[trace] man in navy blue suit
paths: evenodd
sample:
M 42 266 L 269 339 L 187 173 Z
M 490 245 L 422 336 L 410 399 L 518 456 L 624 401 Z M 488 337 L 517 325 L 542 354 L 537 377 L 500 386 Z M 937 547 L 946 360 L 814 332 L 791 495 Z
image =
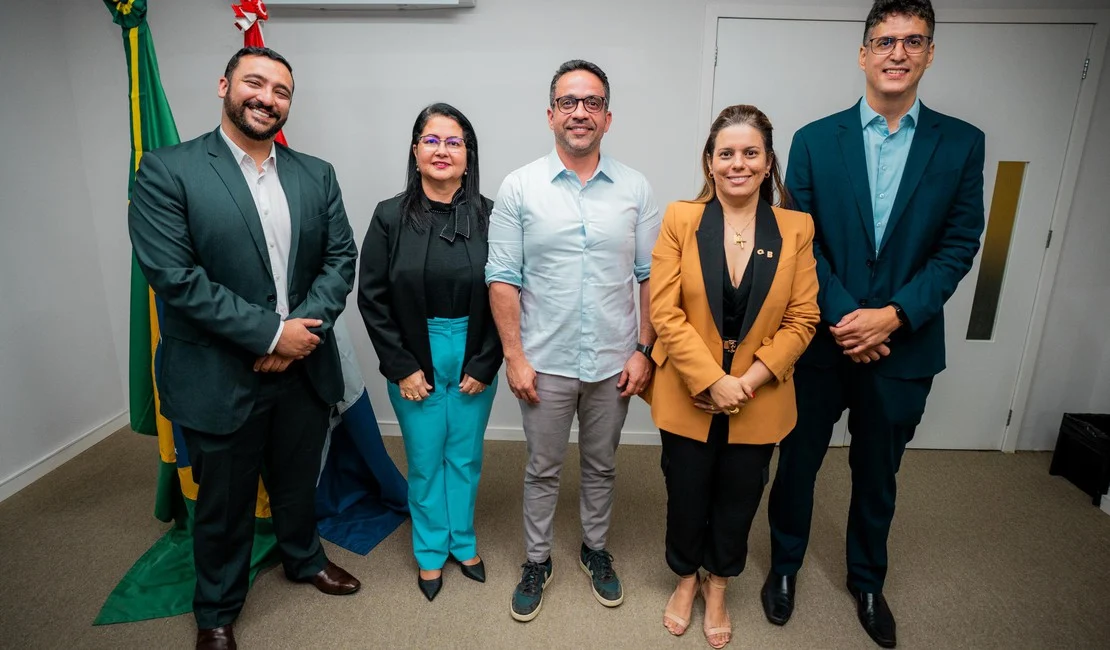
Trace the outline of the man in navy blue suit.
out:
M 859 620 L 872 639 L 882 647 L 896 646 L 895 621 L 882 592 L 887 570 L 887 538 L 894 513 L 897 471 L 905 448 L 921 419 L 932 380 L 945 366 L 943 307 L 973 263 L 984 226 L 983 193 L 984 133 L 970 124 L 928 109 L 917 96 L 918 84 L 934 58 L 934 13 L 929 0 L 876 0 L 868 16 L 858 62 L 866 77 L 866 94 L 855 106 L 807 125 L 795 134 L 785 181 L 798 209 L 812 214 L 816 226 L 815 249 L 818 266 L 822 322 L 795 375 L 799 422 L 781 445 L 779 464 L 769 502 L 773 565 L 761 592 L 764 610 L 770 622 L 783 626 L 793 612 L 796 580 L 809 540 L 814 484 L 837 421 L 847 408 L 851 445 L 852 495 L 847 527 L 847 587 L 856 600 Z

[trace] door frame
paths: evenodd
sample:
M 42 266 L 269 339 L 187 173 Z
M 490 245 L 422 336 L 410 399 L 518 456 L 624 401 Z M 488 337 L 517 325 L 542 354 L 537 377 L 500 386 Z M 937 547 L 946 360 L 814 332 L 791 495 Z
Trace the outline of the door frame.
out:
M 1001 451 L 1014 452 L 1026 412 L 1034 371 L 1044 332 L 1050 300 L 1056 277 L 1082 159 L 1105 62 L 1103 58 L 1110 40 L 1110 10 L 974 10 L 942 9 L 939 23 L 1026 23 L 1087 24 L 1093 27 L 1089 53 L 1089 65 L 1085 81 L 1081 86 L 1065 156 L 1063 170 L 1050 224 L 1053 234 L 1051 243 L 1043 260 L 1040 277 L 1035 293 L 1030 323 L 1021 357 L 1015 388 L 1010 405 L 1011 417 L 1003 435 Z M 701 95 L 699 105 L 698 134 L 708 133 L 712 118 L 718 23 L 720 19 L 755 19 L 829 21 L 862 21 L 861 9 L 842 7 L 742 6 L 712 1 L 706 7 L 702 54 Z M 695 142 L 693 157 L 699 156 L 701 147 Z M 700 174 L 693 174 L 695 184 L 701 181 Z

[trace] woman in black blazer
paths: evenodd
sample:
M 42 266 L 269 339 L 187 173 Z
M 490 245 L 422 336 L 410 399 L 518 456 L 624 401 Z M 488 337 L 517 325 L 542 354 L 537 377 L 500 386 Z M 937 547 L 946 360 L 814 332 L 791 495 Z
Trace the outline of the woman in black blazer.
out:
M 487 228 L 492 202 L 479 193 L 478 144 L 471 123 L 458 109 L 439 102 L 422 109 L 413 127 L 405 192 L 377 205 L 363 243 L 359 275 L 358 305 L 385 376 L 406 449 L 414 553 L 419 569 L 418 586 L 430 601 L 442 587 L 442 567 L 449 556 L 459 563 L 465 576 L 483 583 L 485 579 L 484 565 L 477 552 L 473 518 L 482 461 L 482 446 L 503 354 L 490 310 L 483 272 L 487 254 Z

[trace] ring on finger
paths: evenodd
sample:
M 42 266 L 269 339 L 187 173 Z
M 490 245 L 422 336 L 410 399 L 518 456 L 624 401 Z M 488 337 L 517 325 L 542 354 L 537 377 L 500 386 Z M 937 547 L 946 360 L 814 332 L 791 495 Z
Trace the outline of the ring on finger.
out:
M 734 415 L 739 413 L 741 409 L 737 406 L 727 410 L 727 414 Z

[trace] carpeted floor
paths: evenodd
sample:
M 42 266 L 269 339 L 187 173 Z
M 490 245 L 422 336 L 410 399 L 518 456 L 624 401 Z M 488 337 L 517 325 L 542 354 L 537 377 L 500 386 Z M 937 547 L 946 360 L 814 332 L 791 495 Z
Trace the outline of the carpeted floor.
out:
M 553 577 L 539 618 L 525 625 L 512 621 L 507 610 L 522 558 L 520 501 L 525 445 L 517 442 L 489 442 L 477 514 L 478 541 L 490 575 L 487 584 L 472 583 L 448 565 L 443 592 L 430 604 L 417 592 L 408 523 L 364 558 L 327 544 L 328 556 L 363 580 L 363 589 L 353 597 L 326 597 L 309 586 L 288 583 L 278 569 L 260 577 L 235 628 L 242 648 L 706 648 L 698 606 L 691 629 L 681 638 L 671 638 L 661 625 L 661 611 L 675 580 L 661 558 L 665 501 L 657 447 L 624 446 L 620 449 L 616 503 L 610 546 L 627 593 L 624 605 L 612 610 L 601 607 L 589 592 L 588 579 L 578 567 L 577 462 L 566 467 L 557 519 Z M 892 568 L 886 591 L 897 618 L 901 648 L 1110 648 L 1110 518 L 1065 480 L 1047 475 L 1049 454 L 909 451 L 900 478 L 899 508 L 890 542 Z M 0 505 L 0 648 L 191 648 L 196 630 L 191 616 L 104 627 L 90 626 L 105 598 L 126 570 L 166 529 L 151 516 L 156 468 L 156 440 L 123 430 Z M 784 629 L 765 622 L 757 599 L 769 552 L 765 514 L 760 514 L 753 529 L 748 569 L 728 589 L 735 638 L 729 648 L 875 648 L 856 622 L 853 602 L 844 589 L 843 534 L 849 491 L 846 449 L 830 450 L 821 478 L 810 554 L 799 578 L 797 611 Z M 388 437 L 386 447 L 403 468 L 401 440 Z

